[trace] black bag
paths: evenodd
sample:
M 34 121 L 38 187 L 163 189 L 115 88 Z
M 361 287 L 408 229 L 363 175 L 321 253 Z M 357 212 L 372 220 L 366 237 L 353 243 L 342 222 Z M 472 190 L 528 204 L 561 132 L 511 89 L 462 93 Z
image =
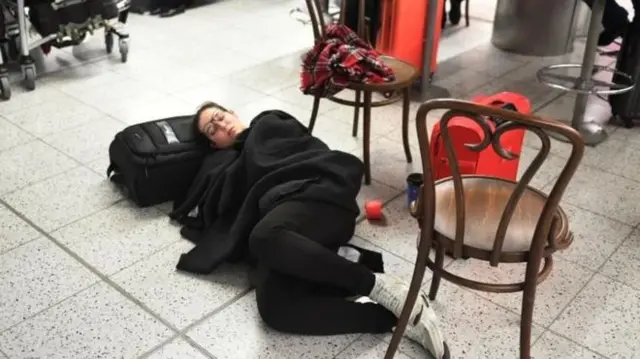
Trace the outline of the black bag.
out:
M 61 27 L 73 24 L 79 25 L 85 24 L 87 20 L 99 17 L 105 20 L 110 20 L 118 17 L 119 12 L 117 0 L 90 0 L 76 4 L 70 5 L 57 9 L 54 7 L 53 2 L 37 0 L 29 0 L 26 2 L 29 7 L 29 17 L 32 24 L 41 36 L 45 37 L 49 35 L 58 33 Z
M 628 128 L 634 127 L 634 120 L 640 119 L 640 21 L 637 16 L 629 27 L 623 39 L 622 45 L 617 57 L 616 69 L 631 76 L 635 83 L 634 89 L 621 95 L 613 95 L 609 96 L 609 100 L 612 110 L 612 114 L 615 119 L 621 122 Z M 613 83 L 628 84 L 628 79 L 616 74 L 613 78 Z
M 141 207 L 146 207 L 169 201 L 180 200 L 187 192 L 200 167 L 205 155 L 209 152 L 211 147 L 204 141 L 198 140 L 199 134 L 195 133 L 192 123 L 193 116 L 178 116 L 129 126 L 116 135 L 109 148 L 110 164 L 107 170 L 107 176 L 124 190 L 127 197 Z

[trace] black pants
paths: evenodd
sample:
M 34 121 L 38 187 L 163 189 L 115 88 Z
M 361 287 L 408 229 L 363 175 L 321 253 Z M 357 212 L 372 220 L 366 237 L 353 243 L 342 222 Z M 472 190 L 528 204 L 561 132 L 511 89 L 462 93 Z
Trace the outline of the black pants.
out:
M 602 24 L 605 30 L 613 33 L 620 34 L 624 33 L 629 22 L 628 17 L 628 12 L 614 0 L 606 0 L 605 9 L 602 20 Z M 640 0 L 632 0 L 632 2 L 634 9 L 640 8 Z M 590 8 L 592 7 L 594 0 L 583 0 Z
M 369 39 L 374 46 L 375 46 L 379 29 L 381 24 L 381 0 L 367 0 L 365 3 L 365 17 L 369 19 L 368 27 L 369 33 L 368 32 Z M 359 31 L 358 30 L 359 4 L 358 0 L 342 0 L 347 1 L 345 19 L 345 25 L 355 32 Z
M 256 289 L 257 303 L 260 314 L 266 324 L 281 332 L 312 335 L 330 335 L 352 333 L 380 333 L 389 332 L 397 320 L 391 312 L 374 303 L 362 304 L 349 301 L 347 297 L 357 295 L 368 295 L 373 287 L 375 279 L 373 272 L 364 265 L 347 260 L 336 253 L 338 247 L 348 242 L 354 233 L 355 219 L 353 214 L 335 206 L 317 202 L 286 202 L 273 209 L 256 225 L 250 237 L 250 251 L 257 260 L 258 266 Z

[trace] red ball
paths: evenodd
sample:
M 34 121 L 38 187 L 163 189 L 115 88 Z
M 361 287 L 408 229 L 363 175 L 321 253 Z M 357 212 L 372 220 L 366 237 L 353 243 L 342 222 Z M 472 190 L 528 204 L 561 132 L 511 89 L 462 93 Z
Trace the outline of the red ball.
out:
M 372 220 L 378 220 L 382 218 L 382 202 L 377 200 L 373 200 L 371 201 L 366 201 L 364 206 L 365 210 L 365 215 L 367 219 Z

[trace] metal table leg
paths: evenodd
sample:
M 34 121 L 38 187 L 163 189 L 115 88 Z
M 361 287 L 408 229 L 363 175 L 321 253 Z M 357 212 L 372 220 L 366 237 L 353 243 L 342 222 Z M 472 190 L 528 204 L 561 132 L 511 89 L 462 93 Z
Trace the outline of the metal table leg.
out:
M 606 0 L 594 0 L 592 7 L 592 11 L 584 53 L 579 81 L 583 84 L 589 83 L 593 75 L 593 71 L 597 52 L 597 43 L 601 28 L 601 22 L 603 17 L 605 4 Z M 584 122 L 585 111 L 589 94 L 582 93 L 578 93 L 575 102 L 573 116 L 571 124 L 573 128 L 579 131 L 582 135 L 586 145 L 594 146 L 604 141 L 608 135 L 605 129 L 599 124 L 592 122 Z
M 580 133 L 583 137 L 585 144 L 594 146 L 604 141 L 607 137 L 607 131 L 598 123 L 585 121 L 585 112 L 588 99 L 590 95 L 619 95 L 632 90 L 636 84 L 631 76 L 611 67 L 595 65 L 595 61 L 597 54 L 597 42 L 601 28 L 600 24 L 603 16 L 606 0 L 595 0 L 593 4 L 582 64 L 557 64 L 540 69 L 537 74 L 538 80 L 551 87 L 571 93 L 577 93 L 572 120 L 570 125 Z M 598 80 L 593 78 L 594 69 L 598 71 L 610 72 L 614 74 L 617 79 L 615 82 Z M 580 76 L 571 76 L 564 73 L 553 73 L 557 70 L 567 71 L 571 69 L 580 69 Z M 550 133 L 552 137 L 562 141 L 568 141 L 562 136 Z
M 437 61 L 437 59 L 433 59 L 433 49 L 435 41 L 436 26 L 441 26 L 437 22 L 439 3 L 444 0 L 428 0 L 428 5 L 426 17 L 425 36 L 425 40 L 423 50 L 423 64 L 420 91 L 420 100 L 423 101 L 435 98 L 445 98 L 451 96 L 450 92 L 446 89 L 432 84 L 431 67 L 432 61 Z

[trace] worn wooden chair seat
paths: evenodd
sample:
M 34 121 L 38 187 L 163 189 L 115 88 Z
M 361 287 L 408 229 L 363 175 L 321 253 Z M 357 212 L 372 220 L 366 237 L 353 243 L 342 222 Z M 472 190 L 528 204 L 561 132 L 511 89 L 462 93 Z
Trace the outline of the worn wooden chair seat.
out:
M 509 201 L 517 186 L 517 183 L 500 179 L 483 176 L 463 176 L 462 179 L 466 212 L 462 256 L 486 260 L 491 256 L 485 252 L 493 250 L 496 235 L 502 216 Z M 544 193 L 527 186 L 516 206 L 506 231 L 500 258 L 500 262 L 521 262 L 526 261 L 526 252 L 530 249 L 535 229 L 548 197 Z M 449 253 L 453 251 L 456 229 L 456 212 L 454 183 L 451 177 L 435 183 L 436 201 L 436 214 L 434 228 L 437 233 L 442 236 L 441 241 Z M 571 243 L 572 237 L 569 229 L 567 216 L 560 206 L 556 212 L 557 223 L 552 229 L 551 235 L 560 248 L 548 248 L 548 252 L 568 247 Z
M 412 64 L 397 58 L 389 56 L 381 56 L 380 59 L 393 70 L 396 78 L 394 81 L 374 84 L 369 84 L 353 83 L 348 86 L 349 89 L 356 90 L 379 92 L 389 92 L 403 89 L 414 83 L 420 76 L 420 72 Z
M 429 300 L 435 300 L 442 278 L 455 284 L 476 290 L 498 293 L 523 291 L 520 327 L 520 359 L 532 359 L 530 354 L 534 304 L 537 285 L 549 276 L 552 268 L 552 256 L 556 251 L 567 248 L 573 240 L 567 217 L 560 205 L 560 200 L 584 154 L 584 143 L 579 133 L 570 127 L 560 122 L 460 100 L 441 99 L 428 101 L 419 107 L 416 123 L 425 180 L 417 200 L 411 207 L 411 213 L 417 219 L 420 231 L 417 256 L 409 293 L 400 319 L 384 359 L 391 359 L 397 349 L 422 286 L 425 268 L 433 271 L 429 295 Z M 526 130 L 540 138 L 542 146 L 518 182 L 483 176 L 461 175 L 448 125 L 451 119 L 460 116 L 467 118 L 483 128 L 484 138 L 478 143 L 465 143 L 465 147 L 476 152 L 493 149 L 504 160 L 514 160 L 518 156 L 501 146 L 501 136 L 510 131 Z M 475 280 L 450 272 L 444 266 L 444 253 L 450 253 L 455 258 L 475 258 L 496 267 L 503 263 L 526 262 L 525 279 L 517 283 L 492 283 Z M 548 132 L 563 135 L 571 144 L 571 152 L 565 165 L 548 195 L 528 185 L 549 154 L 551 144 Z M 434 110 L 446 110 L 440 121 L 441 134 L 451 171 L 450 177 L 435 182 L 426 123 L 428 113 Z M 432 247 L 436 248 L 434 261 L 428 256 Z

